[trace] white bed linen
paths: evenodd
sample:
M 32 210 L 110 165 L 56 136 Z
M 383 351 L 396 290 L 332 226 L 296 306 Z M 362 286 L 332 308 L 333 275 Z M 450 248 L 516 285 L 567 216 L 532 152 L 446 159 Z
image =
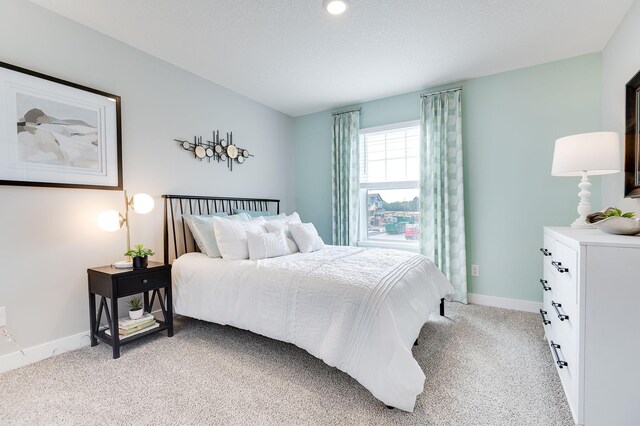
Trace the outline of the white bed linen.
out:
M 174 261 L 172 270 L 174 310 L 178 314 L 244 329 L 295 345 L 352 376 L 383 403 L 407 411 L 413 411 L 417 395 L 422 392 L 425 376 L 411 352 L 413 344 L 429 315 L 437 310 L 441 298 L 453 292 L 453 287 L 427 257 L 402 251 L 331 246 L 323 250 L 310 253 L 299 253 L 258 261 L 213 259 L 199 253 L 188 253 Z

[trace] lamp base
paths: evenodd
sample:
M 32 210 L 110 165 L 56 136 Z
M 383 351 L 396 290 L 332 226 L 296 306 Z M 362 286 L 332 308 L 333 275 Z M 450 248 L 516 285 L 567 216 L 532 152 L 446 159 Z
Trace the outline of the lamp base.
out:
M 116 268 L 123 269 L 128 268 L 132 268 L 133 266 L 133 262 L 131 261 L 124 260 L 116 262 L 112 265 Z
M 587 217 L 591 212 L 591 204 L 590 200 L 591 194 L 590 192 L 591 184 L 588 179 L 587 171 L 583 171 L 581 181 L 578 185 L 580 190 L 578 194 L 580 201 L 578 205 L 577 210 L 580 216 L 571 224 L 571 227 L 576 228 L 594 228 L 594 226 L 586 222 Z

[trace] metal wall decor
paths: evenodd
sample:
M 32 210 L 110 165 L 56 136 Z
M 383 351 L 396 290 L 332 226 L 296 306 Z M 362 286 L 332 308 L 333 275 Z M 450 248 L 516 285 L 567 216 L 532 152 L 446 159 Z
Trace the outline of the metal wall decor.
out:
M 186 140 L 178 139 L 173 139 L 181 145 L 183 149 L 194 152 L 194 158 L 201 160 L 206 159 L 209 161 L 226 162 L 228 167 L 232 172 L 234 163 L 243 164 L 247 158 L 254 156 L 247 149 L 241 148 L 234 144 L 232 132 L 226 134 L 226 139 L 220 139 L 219 131 L 213 131 L 213 141 L 207 140 L 203 141 L 202 137 L 194 137 L 193 143 Z

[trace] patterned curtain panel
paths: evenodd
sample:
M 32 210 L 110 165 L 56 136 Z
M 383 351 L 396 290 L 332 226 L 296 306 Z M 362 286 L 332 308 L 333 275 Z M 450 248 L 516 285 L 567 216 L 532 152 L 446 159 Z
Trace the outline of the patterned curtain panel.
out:
M 332 206 L 333 228 L 333 245 L 354 245 L 357 239 L 359 192 L 359 132 L 360 110 L 333 114 L 332 143 Z
M 420 244 L 422 253 L 431 259 L 450 280 L 456 291 L 452 299 L 467 304 L 466 244 L 465 238 L 463 176 L 461 89 L 450 92 L 438 93 L 422 97 L 420 122 L 421 128 L 420 153 Z

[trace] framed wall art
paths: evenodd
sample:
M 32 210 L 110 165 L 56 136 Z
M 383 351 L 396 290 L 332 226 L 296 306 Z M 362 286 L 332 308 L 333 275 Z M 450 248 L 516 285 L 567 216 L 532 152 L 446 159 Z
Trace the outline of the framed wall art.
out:
M 8 64 L 0 62 L 0 185 L 17 185 L 116 190 L 122 190 L 121 116 L 120 109 L 121 101 L 120 97 Z
M 625 142 L 625 197 L 636 198 L 640 197 L 640 95 L 640 71 L 626 84 L 626 119 Z

